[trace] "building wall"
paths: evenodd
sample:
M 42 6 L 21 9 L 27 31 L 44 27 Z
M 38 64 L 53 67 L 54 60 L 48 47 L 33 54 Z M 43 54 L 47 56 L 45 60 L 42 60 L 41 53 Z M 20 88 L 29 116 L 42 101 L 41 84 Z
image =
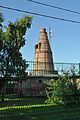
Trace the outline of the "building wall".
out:
M 49 81 L 53 79 L 57 79 L 58 77 L 59 76 L 53 77 L 55 76 L 28 76 L 27 80 L 25 82 L 23 79 L 22 84 L 20 82 L 18 85 L 18 93 L 20 93 L 21 91 L 22 95 L 26 96 L 30 96 L 28 97 L 33 96 L 46 96 L 46 94 L 45 90 L 46 86 L 45 81 L 49 80 L 47 81 Z

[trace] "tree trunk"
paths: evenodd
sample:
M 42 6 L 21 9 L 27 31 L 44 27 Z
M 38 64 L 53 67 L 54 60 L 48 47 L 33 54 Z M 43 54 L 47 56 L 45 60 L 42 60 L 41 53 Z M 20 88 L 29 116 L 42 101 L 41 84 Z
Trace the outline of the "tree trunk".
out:
M 4 88 L 2 88 L 2 102 L 4 102 Z

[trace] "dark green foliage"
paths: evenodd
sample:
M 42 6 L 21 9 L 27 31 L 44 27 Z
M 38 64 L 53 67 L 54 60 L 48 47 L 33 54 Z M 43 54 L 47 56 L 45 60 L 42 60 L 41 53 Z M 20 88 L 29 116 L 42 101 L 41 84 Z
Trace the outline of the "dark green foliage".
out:
M 26 60 L 22 58 L 22 54 L 20 52 L 21 46 L 22 48 L 25 44 L 25 40 L 24 35 L 26 34 L 26 30 L 31 27 L 32 20 L 32 16 L 27 15 L 23 15 L 23 17 L 19 20 L 17 19 L 14 23 L 10 22 L 9 22 L 8 26 L 2 26 L 3 19 L 2 14 L 1 12 L 0 14 L 0 77 L 8 78 L 11 77 L 24 77 L 25 79 L 27 72 L 26 74 L 26 70 L 28 66 L 26 63 Z M 4 82 L 3 83 L 0 79 L 0 88 L 3 88 L 4 88 L 5 84 L 7 84 L 7 80 L 6 78 Z M 4 33 L 3 28 L 5 28 L 5 32 Z M 3 93 L 5 91 L 2 89 Z M 1 84 L 2 83 L 4 84 Z
M 32 17 L 28 16 L 24 16 L 19 20 L 17 19 L 14 23 L 10 22 L 7 27 L 5 25 L 6 30 L 4 33 L 3 31 L 2 47 L 0 54 L 0 58 L 1 64 L 0 62 L 1 72 L 0 70 L 1 74 L 0 75 L 3 77 L 9 77 L 16 76 L 14 77 L 19 76 L 17 77 L 21 76 L 20 77 L 25 75 L 25 72 L 27 67 L 26 60 L 22 58 L 22 54 L 20 52 L 20 48 L 24 46 L 25 44 L 25 40 L 24 36 L 28 27 L 29 28 L 31 27 Z
M 76 75 L 74 71 L 70 76 L 70 74 L 66 72 L 67 73 L 63 76 L 59 76 L 59 77 L 56 81 L 54 80 L 53 79 L 53 83 L 52 83 L 48 81 L 46 83 L 48 86 L 46 92 L 47 92 L 47 96 L 48 100 L 47 98 L 46 102 L 51 103 L 57 103 L 61 104 L 59 103 L 64 104 L 70 104 L 70 105 L 79 103 L 80 97 L 80 90 L 78 89 Z

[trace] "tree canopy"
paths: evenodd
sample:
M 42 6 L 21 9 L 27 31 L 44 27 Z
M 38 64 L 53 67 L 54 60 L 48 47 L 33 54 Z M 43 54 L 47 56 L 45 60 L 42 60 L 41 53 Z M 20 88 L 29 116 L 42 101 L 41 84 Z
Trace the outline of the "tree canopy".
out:
M 25 74 L 26 69 L 27 67 L 26 60 L 22 58 L 22 54 L 20 52 L 20 48 L 24 46 L 25 44 L 25 39 L 24 35 L 25 35 L 28 28 L 31 28 L 32 18 L 34 17 L 27 15 L 23 15 L 21 19 L 17 19 L 14 23 L 10 22 L 9 22 L 8 26 L 4 26 L 5 32 L 3 32 L 3 28 L 2 24 L 3 20 L 2 14 L 0 12 L 0 44 L 1 42 L 0 47 L 0 76 L 4 77 L 7 78 L 5 77 L 20 76 L 24 76 Z
M 3 21 L 3 17 L 1 11 L 0 14 L 0 77 L 2 77 L 5 79 L 0 79 L 0 87 L 2 94 L 2 101 L 4 101 L 4 90 L 5 84 L 7 84 L 9 79 L 6 78 L 17 77 L 18 77 L 22 78 L 20 77 L 26 78 L 26 70 L 28 66 L 25 59 L 22 58 L 22 55 L 20 51 L 21 47 L 23 47 L 25 44 L 25 37 L 24 37 L 26 33 L 27 29 L 31 28 L 32 20 L 33 17 L 28 15 L 23 15 L 21 19 L 17 19 L 14 23 L 12 22 L 8 22 L 10 23 L 6 26 L 4 26 L 2 25 Z M 18 80 L 17 78 L 16 80 Z

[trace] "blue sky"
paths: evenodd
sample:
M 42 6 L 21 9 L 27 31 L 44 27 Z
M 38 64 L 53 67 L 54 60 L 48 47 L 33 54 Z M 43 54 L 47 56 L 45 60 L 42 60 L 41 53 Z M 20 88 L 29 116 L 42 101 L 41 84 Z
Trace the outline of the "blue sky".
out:
M 21 50 L 23 56 L 26 60 L 30 61 L 34 60 L 34 46 L 38 41 L 39 33 L 41 28 L 46 28 L 46 31 L 49 32 L 49 25 L 51 26 L 52 30 L 53 37 L 51 40 L 51 46 L 53 54 L 53 58 L 54 62 L 65 62 L 76 63 L 80 63 L 80 24 L 71 23 L 57 20 L 53 19 L 46 18 L 34 15 L 34 17 L 32 23 L 31 29 L 28 29 L 26 35 L 25 34 L 26 44 Z M 28 11 L 32 12 L 36 12 L 42 14 L 44 14 L 52 16 L 59 17 L 67 19 L 71 19 L 73 20 L 80 21 L 80 15 L 67 12 L 44 6 L 32 3 L 26 0 L 0 0 L 0 5 L 7 6 L 7 7 L 11 7 Z M 80 0 L 44 0 L 34 0 L 36 1 L 46 3 L 48 4 L 57 6 L 62 7 L 64 8 L 73 10 L 78 11 L 80 12 Z M 1 9 L 1 10 L 3 14 L 5 19 L 4 24 L 7 25 L 8 25 L 8 21 L 10 21 L 14 22 L 17 18 L 21 18 L 21 17 L 24 13 L 17 12 L 4 9 Z

